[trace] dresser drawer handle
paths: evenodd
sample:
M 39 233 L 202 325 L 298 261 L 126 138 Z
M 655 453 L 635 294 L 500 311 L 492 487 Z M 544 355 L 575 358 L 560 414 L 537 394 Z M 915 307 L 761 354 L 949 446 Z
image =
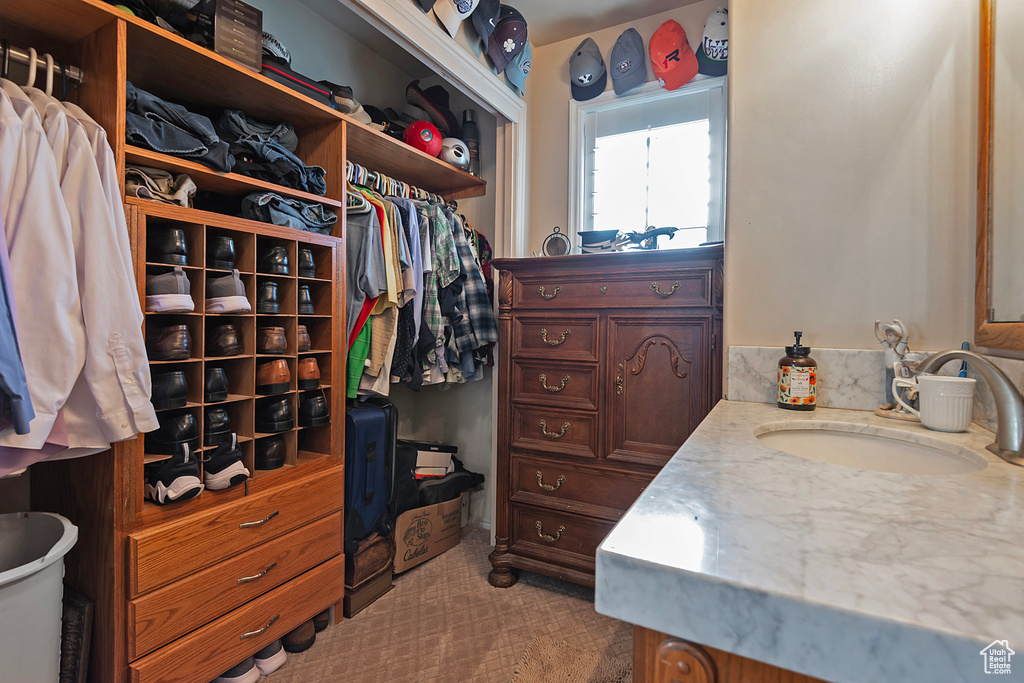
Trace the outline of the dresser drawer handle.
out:
M 545 484 L 543 482 L 543 475 L 541 471 L 536 471 L 536 479 L 540 488 L 546 491 L 554 491 L 559 489 L 566 479 L 564 475 L 560 475 L 557 477 L 555 485 Z
M 563 437 L 566 433 L 570 426 L 570 423 L 564 422 L 559 433 L 551 432 L 546 431 L 546 420 L 542 419 L 539 422 L 542 433 L 546 436 L 552 439 L 558 439 Z
M 240 636 L 240 640 L 245 640 L 245 639 L 257 636 L 267 631 L 279 618 L 279 614 L 275 614 L 266 625 L 259 629 L 241 634 Z
M 658 282 L 651 282 L 651 290 L 655 292 L 658 296 L 662 298 L 666 298 L 670 296 L 676 292 L 680 288 L 680 284 L 678 281 L 674 281 L 669 291 L 665 292 L 661 291 Z
M 240 529 L 261 526 L 275 517 L 279 515 L 279 511 L 273 511 L 270 515 L 263 519 L 251 522 L 241 523 L 239 526 Z
M 559 540 L 561 536 L 566 530 L 564 526 L 560 526 L 557 528 L 555 536 L 547 535 L 543 533 L 542 521 L 536 521 L 535 525 L 540 538 L 546 542 L 553 543 Z
M 541 286 L 537 289 L 540 296 L 547 300 L 554 299 L 562 290 L 561 286 L 556 286 L 551 294 L 549 295 L 545 293 L 545 286 Z
M 615 380 L 616 392 L 617 395 L 622 395 L 624 390 L 623 391 L 624 378 L 623 374 L 624 368 L 623 364 L 619 363 L 617 367 L 617 372 Z
M 549 340 L 547 337 L 547 331 L 545 327 L 540 330 L 540 336 L 545 343 L 551 346 L 558 346 L 565 342 L 571 332 L 568 328 L 565 329 L 558 340 Z
M 277 563 L 276 561 L 267 566 L 262 572 L 255 575 L 246 577 L 239 578 L 237 581 L 237 584 L 242 584 L 247 583 L 258 580 L 268 574 L 270 570 L 276 567 Z
M 539 380 L 543 388 L 552 393 L 557 393 L 565 389 L 565 388 L 570 381 L 570 375 L 565 375 L 562 380 L 560 386 L 548 386 L 546 382 L 546 375 L 541 373 Z

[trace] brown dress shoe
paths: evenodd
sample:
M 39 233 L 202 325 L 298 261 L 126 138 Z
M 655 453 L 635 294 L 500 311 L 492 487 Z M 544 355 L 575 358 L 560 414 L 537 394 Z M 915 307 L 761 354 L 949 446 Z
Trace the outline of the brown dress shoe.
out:
M 299 352 L 305 352 L 311 350 L 311 339 L 307 329 L 306 325 L 297 325 L 297 343 Z
M 207 338 L 206 349 L 207 356 L 215 357 L 240 355 L 242 349 L 241 338 L 237 326 L 232 324 L 218 326 L 212 329 L 209 333 Z
M 316 357 L 306 357 L 299 360 L 298 367 L 298 389 L 303 390 L 310 390 L 320 388 L 320 374 Z
M 297 653 L 302 652 L 310 648 L 314 643 L 316 638 L 313 620 L 306 622 L 285 636 L 282 640 L 283 647 L 289 653 Z
M 259 353 L 276 354 L 284 354 L 287 349 L 287 341 L 284 327 L 260 327 L 257 332 L 257 349 Z
M 284 359 L 276 359 L 264 363 L 258 366 L 256 385 L 256 392 L 260 394 L 277 394 L 287 392 L 289 389 L 291 376 L 287 363 Z
M 186 325 L 180 324 L 151 330 L 147 336 L 147 346 L 150 360 L 185 360 L 191 356 L 192 340 Z

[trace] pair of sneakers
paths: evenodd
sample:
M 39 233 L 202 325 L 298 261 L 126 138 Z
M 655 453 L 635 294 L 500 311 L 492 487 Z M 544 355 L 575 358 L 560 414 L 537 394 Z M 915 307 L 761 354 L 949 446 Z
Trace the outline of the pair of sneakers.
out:
M 242 461 L 242 453 L 238 445 L 237 434 L 232 433 L 230 439 L 219 444 L 208 457 L 202 459 L 203 464 L 202 481 L 200 477 L 199 459 L 186 442 L 168 459 L 148 464 L 145 467 L 145 491 L 147 498 L 160 505 L 195 498 L 206 488 L 213 490 L 222 490 L 246 480 L 250 473 Z
M 269 675 L 282 667 L 288 658 L 281 640 L 275 640 L 252 656 L 247 658 L 234 667 L 215 679 L 213 683 L 256 683 L 261 676 Z

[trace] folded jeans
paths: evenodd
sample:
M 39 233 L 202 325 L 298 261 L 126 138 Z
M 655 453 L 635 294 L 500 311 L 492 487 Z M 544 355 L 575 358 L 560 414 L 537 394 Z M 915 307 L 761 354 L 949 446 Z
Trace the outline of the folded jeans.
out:
M 323 234 L 331 234 L 331 228 L 338 219 L 337 215 L 319 203 L 309 203 L 267 192 L 269 193 L 252 193 L 243 198 L 241 206 L 242 218 Z

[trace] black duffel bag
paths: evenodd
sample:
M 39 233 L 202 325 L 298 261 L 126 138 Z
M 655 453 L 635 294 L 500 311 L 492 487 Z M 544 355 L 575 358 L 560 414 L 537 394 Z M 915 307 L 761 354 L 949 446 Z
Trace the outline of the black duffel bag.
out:
M 274 56 L 263 53 L 261 73 L 272 80 L 288 87 L 332 108 L 337 108 L 334 94 L 329 88 L 313 79 L 298 73 L 291 69 L 287 62 Z
M 456 469 L 443 477 L 422 479 L 418 483 L 419 502 L 421 506 L 432 505 L 452 500 L 458 497 L 463 492 L 484 483 L 484 475 L 467 470 L 458 458 L 453 455 L 452 460 Z

